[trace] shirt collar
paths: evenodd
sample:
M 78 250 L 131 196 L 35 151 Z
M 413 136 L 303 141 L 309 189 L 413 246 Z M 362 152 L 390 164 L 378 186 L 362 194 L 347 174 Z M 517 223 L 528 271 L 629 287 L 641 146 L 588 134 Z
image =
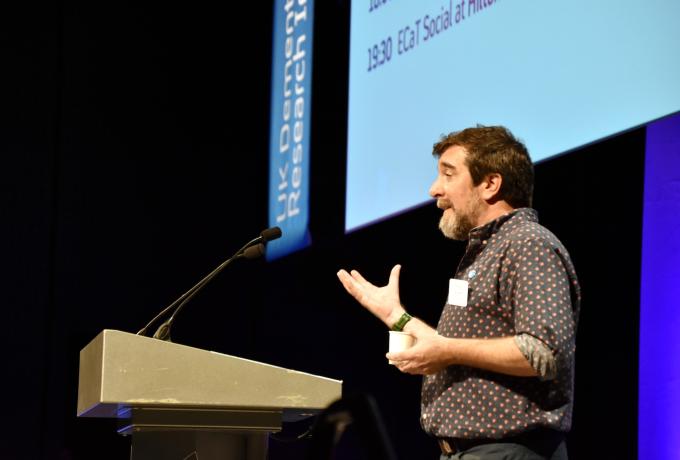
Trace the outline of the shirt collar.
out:
M 469 234 L 469 240 L 487 240 L 499 231 L 504 223 L 510 221 L 510 220 L 520 222 L 538 222 L 538 214 L 533 208 L 518 208 L 508 213 L 504 214 L 493 220 L 481 226 L 472 229 Z

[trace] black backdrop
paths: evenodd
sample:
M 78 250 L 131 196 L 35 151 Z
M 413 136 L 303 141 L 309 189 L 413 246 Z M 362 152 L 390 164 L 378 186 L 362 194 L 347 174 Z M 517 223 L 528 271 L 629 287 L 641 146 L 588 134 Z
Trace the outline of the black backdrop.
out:
M 22 3 L 3 13 L 5 72 L 0 126 L 4 311 L 3 331 L 5 415 L 3 425 L 3 459 L 119 459 L 128 457 L 129 440 L 115 435 L 113 421 L 75 418 L 78 351 L 103 328 L 133 331 L 266 226 L 271 4 L 246 5 L 114 3 L 62 0 L 46 5 Z M 375 282 L 385 282 L 391 265 L 402 263 L 402 300 L 414 314 L 435 323 L 463 245 L 444 240 L 436 228 L 439 212 L 431 204 L 348 235 L 343 234 L 348 5 L 344 0 L 316 4 L 312 146 L 312 248 L 272 263 L 257 261 L 232 266 L 190 303 L 173 330 L 174 341 L 344 380 L 345 393 L 365 392 L 374 395 L 400 458 L 437 458 L 435 443 L 419 430 L 419 378 L 400 374 L 385 363 L 386 330 L 344 293 L 334 275 L 339 268 L 357 268 Z M 636 458 L 637 342 L 642 198 L 645 132 L 643 127 L 537 165 L 535 204 L 542 220 L 570 249 L 583 285 L 584 299 L 577 345 L 577 380 L 574 428 L 568 443 L 573 458 Z M 285 444 L 272 441 L 272 458 L 300 458 L 306 443 Z M 342 458 L 360 458 L 361 446 L 349 433 L 341 446 Z M 436 167 L 427 147 L 422 159 Z

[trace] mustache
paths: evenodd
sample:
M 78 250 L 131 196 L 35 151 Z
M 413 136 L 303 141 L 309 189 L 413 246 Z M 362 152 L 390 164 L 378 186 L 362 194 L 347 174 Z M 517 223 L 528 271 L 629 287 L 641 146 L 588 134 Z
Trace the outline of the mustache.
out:
M 451 201 L 450 201 L 446 199 L 438 199 L 436 202 L 436 206 L 440 209 L 446 209 L 451 208 L 453 207 Z

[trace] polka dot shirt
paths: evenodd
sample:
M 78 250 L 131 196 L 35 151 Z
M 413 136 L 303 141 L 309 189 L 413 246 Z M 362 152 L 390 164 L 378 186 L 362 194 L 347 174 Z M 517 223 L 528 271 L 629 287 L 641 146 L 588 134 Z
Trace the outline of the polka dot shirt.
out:
M 468 307 L 446 304 L 436 329 L 441 336 L 460 338 L 488 338 L 512 336 L 524 333 L 534 336 L 547 345 L 554 355 L 557 373 L 555 379 L 543 380 L 537 377 L 516 377 L 465 366 L 451 366 L 436 374 L 427 376 L 423 380 L 421 407 L 421 422 L 425 431 L 435 436 L 469 439 L 509 437 L 538 427 L 545 427 L 567 432 L 571 425 L 573 390 L 575 337 L 580 301 L 580 290 L 573 265 L 566 250 L 556 237 L 539 223 L 534 209 L 521 208 L 471 231 L 467 249 L 454 277 L 469 281 Z

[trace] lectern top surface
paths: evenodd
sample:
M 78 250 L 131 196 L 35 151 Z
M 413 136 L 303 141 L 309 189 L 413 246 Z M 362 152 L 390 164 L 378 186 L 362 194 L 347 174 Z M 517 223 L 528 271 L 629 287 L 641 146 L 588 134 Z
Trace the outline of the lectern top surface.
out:
M 341 397 L 342 385 L 341 381 L 232 356 L 114 330 L 104 330 L 80 352 L 80 366 L 78 404 L 78 416 L 116 417 L 122 407 L 176 407 L 235 408 L 250 410 L 320 410 Z

